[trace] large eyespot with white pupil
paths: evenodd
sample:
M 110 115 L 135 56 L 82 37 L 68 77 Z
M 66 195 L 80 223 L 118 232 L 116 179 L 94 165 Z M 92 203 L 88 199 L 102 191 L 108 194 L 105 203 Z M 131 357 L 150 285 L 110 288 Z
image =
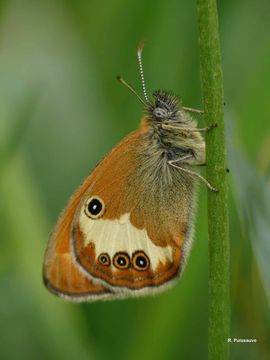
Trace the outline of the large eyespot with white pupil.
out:
M 105 205 L 102 199 L 97 196 L 93 196 L 89 199 L 88 199 L 85 205 L 85 214 L 89 217 L 93 219 L 97 219 L 101 217 L 103 214 L 105 210 Z
M 149 269 L 150 265 L 150 261 L 147 255 L 142 251 L 135 251 L 137 252 L 133 253 L 132 260 L 132 264 L 134 269 L 138 271 L 145 271 Z
M 109 266 L 111 263 L 111 261 L 109 255 L 106 253 L 101 253 L 98 258 L 99 263 L 105 266 Z
M 116 268 L 122 270 L 129 268 L 131 263 L 130 258 L 128 254 L 124 252 L 119 252 L 115 254 L 113 258 L 113 263 Z
M 168 116 L 168 111 L 162 108 L 158 107 L 156 107 L 153 111 L 154 116 L 157 118 L 167 118 Z

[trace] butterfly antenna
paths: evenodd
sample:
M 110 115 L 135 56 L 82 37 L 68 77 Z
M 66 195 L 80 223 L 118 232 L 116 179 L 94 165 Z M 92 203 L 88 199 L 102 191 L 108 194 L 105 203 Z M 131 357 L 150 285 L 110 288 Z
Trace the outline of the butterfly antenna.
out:
M 147 103 L 149 103 L 149 102 L 146 90 L 144 75 L 142 61 L 142 52 L 144 47 L 144 43 L 142 42 L 141 42 L 138 47 L 137 52 L 138 59 L 140 71 L 140 73 L 142 84 L 143 93 Z
M 122 84 L 128 88 L 139 100 L 145 107 L 149 106 L 147 104 L 134 89 L 120 76 L 117 76 L 117 80 Z

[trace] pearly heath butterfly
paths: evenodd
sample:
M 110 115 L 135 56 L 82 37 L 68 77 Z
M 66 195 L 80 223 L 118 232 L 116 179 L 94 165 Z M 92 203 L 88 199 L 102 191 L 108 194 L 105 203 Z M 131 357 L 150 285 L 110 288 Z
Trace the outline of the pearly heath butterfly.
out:
M 200 111 L 182 106 L 180 100 L 171 92 L 160 90 L 154 92 L 152 101 L 147 98 L 141 58 L 143 45 L 138 48 L 138 57 L 145 101 L 121 77 L 117 79 L 131 90 L 143 104 L 145 113 L 138 129 L 127 136 L 104 158 L 73 195 L 59 218 L 54 231 L 48 243 L 44 261 L 43 273 L 44 283 L 50 291 L 59 296 L 76 301 L 92 301 L 107 298 L 121 298 L 152 294 L 168 288 L 183 272 L 192 244 L 194 215 L 196 204 L 196 180 L 200 179 L 211 191 L 218 191 L 195 170 L 198 165 L 205 165 L 205 143 L 201 135 L 202 131 L 210 130 L 213 126 L 201 129 L 196 128 L 196 121 L 191 118 L 190 113 Z

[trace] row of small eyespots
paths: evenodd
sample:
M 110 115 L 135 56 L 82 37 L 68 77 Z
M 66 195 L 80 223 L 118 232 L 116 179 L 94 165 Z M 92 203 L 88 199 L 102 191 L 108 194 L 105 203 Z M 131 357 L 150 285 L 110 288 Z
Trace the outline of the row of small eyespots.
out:
M 131 265 L 132 263 L 133 268 L 138 271 L 144 271 L 148 269 L 150 265 L 150 261 L 147 255 L 142 251 L 136 251 L 132 256 L 132 262 L 129 255 L 125 252 L 119 252 L 114 255 L 112 262 L 115 267 L 121 270 L 123 270 L 128 269 Z M 111 265 L 111 261 L 110 257 L 107 253 L 103 253 L 99 255 L 98 259 L 99 263 L 105 266 L 109 266 Z

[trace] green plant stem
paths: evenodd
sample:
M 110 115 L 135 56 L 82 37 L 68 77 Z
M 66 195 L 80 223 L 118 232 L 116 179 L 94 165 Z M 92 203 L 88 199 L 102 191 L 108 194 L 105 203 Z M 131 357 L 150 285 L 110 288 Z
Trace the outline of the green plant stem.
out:
M 229 345 L 228 343 L 230 323 L 229 288 L 229 250 L 228 227 L 227 188 L 227 179 L 225 159 L 224 114 L 224 103 L 221 58 L 219 37 L 217 5 L 215 0 L 197 0 L 197 4 L 200 56 L 202 91 L 204 105 L 205 117 L 207 125 L 217 123 L 218 127 L 210 131 L 206 135 L 206 149 L 207 177 L 211 184 L 219 190 L 218 194 L 208 190 L 208 221 L 209 243 L 209 322 L 208 326 L 209 338 L 208 348 L 210 360 L 224 360 L 229 358 Z

